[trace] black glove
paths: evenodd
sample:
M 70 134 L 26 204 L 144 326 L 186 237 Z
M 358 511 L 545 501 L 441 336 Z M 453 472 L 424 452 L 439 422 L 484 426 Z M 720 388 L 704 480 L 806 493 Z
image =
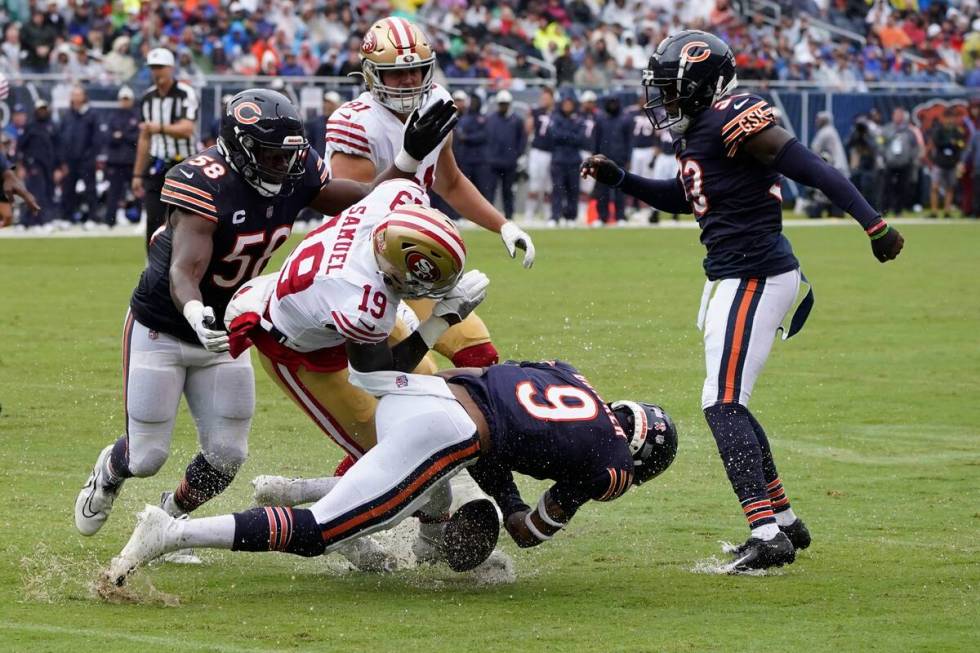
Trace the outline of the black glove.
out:
M 621 167 L 603 155 L 592 155 L 582 165 L 580 169 L 580 174 L 582 178 L 593 177 L 599 182 L 611 186 L 618 186 L 622 181 L 625 176 L 625 172 Z
M 458 120 L 456 105 L 451 100 L 443 100 L 435 103 L 421 117 L 418 109 L 414 110 L 408 119 L 403 141 L 403 148 L 407 154 L 418 161 L 422 161 L 437 147 L 441 144 L 446 137 L 454 128 Z
M 882 263 L 895 259 L 903 249 L 904 243 L 904 239 L 898 231 L 898 230 L 887 224 L 884 228 L 871 236 L 871 245 L 874 256 Z

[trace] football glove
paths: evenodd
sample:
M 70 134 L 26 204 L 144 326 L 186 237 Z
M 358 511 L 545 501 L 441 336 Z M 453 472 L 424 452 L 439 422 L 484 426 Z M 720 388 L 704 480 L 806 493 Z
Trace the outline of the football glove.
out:
M 580 167 L 580 174 L 582 178 L 593 177 L 600 183 L 610 186 L 616 187 L 620 185 L 625 177 L 625 171 L 618 165 L 603 155 L 593 155 L 586 159 Z
M 457 109 L 451 100 L 436 101 L 421 117 L 418 108 L 414 110 L 407 120 L 403 138 L 403 146 L 394 161 L 396 167 L 403 172 L 415 173 L 421 161 L 440 145 L 446 137 L 454 128 L 458 120 Z
M 883 221 L 881 222 L 884 227 L 873 228 L 869 236 L 873 253 L 879 262 L 883 263 L 896 258 L 902 250 L 904 245 L 904 239 L 898 231 Z
M 443 319 L 451 326 L 459 323 L 463 320 L 485 299 L 489 280 L 487 276 L 477 270 L 471 270 L 463 275 L 457 284 L 447 295 L 434 305 L 432 315 Z
M 228 351 L 228 333 L 223 330 L 215 330 L 216 319 L 213 308 L 204 306 L 200 300 L 191 300 L 184 305 L 183 315 L 195 332 L 199 340 L 207 351 L 216 353 Z
M 516 224 L 508 221 L 501 227 L 500 236 L 511 258 L 515 258 L 517 248 L 525 251 L 522 263 L 525 268 L 530 268 L 534 262 L 536 251 L 530 236 Z

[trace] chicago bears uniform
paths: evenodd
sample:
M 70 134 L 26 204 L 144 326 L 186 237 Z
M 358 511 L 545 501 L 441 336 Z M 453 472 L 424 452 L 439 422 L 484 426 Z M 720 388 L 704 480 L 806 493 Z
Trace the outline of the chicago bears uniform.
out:
M 188 545 L 247 551 L 277 551 L 306 556 L 321 555 L 367 533 L 389 528 L 417 510 L 428 510 L 446 480 L 467 467 L 486 490 L 495 496 L 505 509 L 507 530 L 521 547 L 535 546 L 555 536 L 587 500 L 608 501 L 623 495 L 629 488 L 654 478 L 670 466 L 676 454 L 677 434 L 670 417 L 658 406 L 623 400 L 607 405 L 578 371 L 566 363 L 553 361 L 541 363 L 516 363 L 450 372 L 448 382 L 438 377 L 399 373 L 376 380 L 372 373 L 359 373 L 354 381 L 375 389 L 381 396 L 377 414 L 378 443 L 308 509 L 280 505 L 255 508 L 230 515 L 177 522 L 158 509 L 148 507 L 131 538 L 107 572 L 108 581 L 121 585 L 132 570 L 161 554 Z M 471 504 L 466 505 L 450 518 L 442 546 L 452 569 L 463 570 L 477 565 L 481 559 L 452 553 L 457 541 L 447 531 L 457 526 L 464 550 L 476 539 L 494 545 L 500 525 L 494 513 L 468 526 L 456 520 Z M 556 482 L 531 510 L 521 499 L 513 481 L 512 470 Z M 453 558 L 467 560 L 468 567 L 453 567 Z M 485 558 L 494 546 L 481 546 Z
M 224 309 L 241 284 L 260 274 L 277 248 L 288 240 L 296 215 L 312 201 L 330 176 L 324 162 L 315 151 L 308 151 L 304 176 L 289 196 L 273 198 L 260 196 L 240 175 L 233 174 L 217 146 L 212 146 L 177 165 L 168 172 L 161 195 L 162 202 L 217 224 L 213 239 L 213 252 L 200 286 L 203 304 L 214 308 L 217 321 L 222 322 Z M 198 338 L 186 319 L 179 313 L 171 297 L 169 272 L 172 252 L 172 227 L 168 222 L 152 235 L 147 266 L 132 297 L 131 308 L 135 319 L 151 329 L 173 335 L 191 344 L 198 344 Z
M 461 375 L 449 378 L 449 383 L 463 386 L 487 418 L 493 448 L 468 470 L 483 490 L 495 499 L 505 516 L 527 508 L 513 483 L 512 471 L 540 479 L 557 480 L 549 492 L 568 518 L 587 500 L 612 500 L 622 495 L 632 486 L 634 462 L 624 430 L 610 408 L 577 369 L 562 361 L 509 363 L 490 367 L 481 376 Z

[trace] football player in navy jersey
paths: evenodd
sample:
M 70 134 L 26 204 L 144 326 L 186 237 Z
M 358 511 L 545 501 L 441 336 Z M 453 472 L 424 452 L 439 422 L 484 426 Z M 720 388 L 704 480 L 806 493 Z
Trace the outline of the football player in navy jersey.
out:
M 810 545 L 809 531 L 794 514 L 775 465 L 765 431 L 746 406 L 780 326 L 796 300 L 802 277 L 798 260 L 781 229 L 780 175 L 820 190 L 835 204 L 846 210 L 867 232 L 873 255 L 882 263 L 900 254 L 904 241 L 898 231 L 889 225 L 846 178 L 777 125 L 767 100 L 751 94 L 732 94 L 737 82 L 733 52 L 723 40 L 702 31 L 687 30 L 663 39 L 643 73 L 647 114 L 657 129 L 669 128 L 680 167 L 678 178 L 656 181 L 629 174 L 604 157 L 595 156 L 583 163 L 582 172 L 670 213 L 694 213 L 701 228 L 701 240 L 708 252 L 703 264 L 707 277 L 698 322 L 704 333 L 707 373 L 702 392 L 702 408 L 751 530 L 751 537 L 735 551 L 732 572 L 791 564 L 797 551 Z M 792 319 L 784 337 L 792 336 L 802 326 L 813 300 L 809 292 Z
M 371 184 L 330 179 L 326 165 L 306 139 L 301 115 L 286 97 L 272 90 L 252 89 L 237 94 L 227 106 L 217 144 L 180 163 L 169 171 L 162 190 L 162 201 L 169 205 L 168 220 L 151 238 L 146 267 L 133 294 L 125 322 L 123 342 L 123 399 L 125 407 L 125 434 L 101 450 L 90 477 L 76 499 L 75 525 L 83 535 L 93 535 L 102 527 L 126 478 L 153 476 L 166 461 L 180 397 L 185 396 L 197 427 L 201 451 L 191 462 L 175 491 L 165 493 L 160 503 L 172 515 L 186 514 L 226 489 L 247 455 L 247 438 L 254 407 L 254 379 L 249 357 L 234 359 L 228 354 L 228 334 L 222 328 L 225 308 L 239 287 L 262 271 L 277 248 L 288 239 L 295 217 L 306 206 L 328 215 L 336 214 L 365 197 L 377 183 L 393 177 L 412 178 L 420 160 L 440 144 L 456 123 L 455 108 L 451 102 L 436 103 L 424 116 L 412 115 L 404 133 L 403 148 L 396 161 Z
M 496 500 L 503 513 L 505 529 L 520 547 L 536 546 L 554 537 L 587 501 L 610 501 L 667 470 L 676 455 L 677 435 L 672 420 L 660 407 L 633 401 L 604 402 L 577 368 L 560 361 L 505 363 L 489 367 L 448 370 L 435 376 L 388 372 L 359 372 L 351 367 L 351 382 L 381 397 L 376 415 L 378 443 L 344 474 L 327 494 L 307 509 L 288 506 L 260 507 L 229 515 L 178 521 L 159 508 L 148 505 L 124 550 L 112 562 L 105 578 L 120 586 L 132 570 L 162 554 L 188 546 L 250 551 L 279 551 L 304 556 L 321 555 L 358 536 L 391 527 L 433 499 L 441 482 L 466 467 L 481 488 Z M 487 499 L 465 503 L 448 521 L 443 544 L 446 561 L 456 572 L 474 568 L 494 549 L 500 526 L 495 508 Z M 524 502 L 514 483 L 513 472 L 555 481 L 532 508 Z

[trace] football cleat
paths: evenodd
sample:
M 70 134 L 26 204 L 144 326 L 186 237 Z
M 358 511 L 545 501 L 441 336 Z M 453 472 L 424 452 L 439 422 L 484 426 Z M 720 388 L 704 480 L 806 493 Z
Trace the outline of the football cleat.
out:
M 146 564 L 168 551 L 168 542 L 167 531 L 173 527 L 176 520 L 159 507 L 148 504 L 137 516 L 137 525 L 127 543 L 119 555 L 113 558 L 105 574 L 109 582 L 117 586 L 124 585 L 128 576 L 139 567 Z
M 76 498 L 75 509 L 75 524 L 77 529 L 82 535 L 91 536 L 98 532 L 103 526 L 111 511 L 113 503 L 121 488 L 121 483 L 113 487 L 106 486 L 103 482 L 103 471 L 105 463 L 112 451 L 114 444 L 110 444 L 102 450 L 86 483 Z
M 296 483 L 299 479 L 272 475 L 260 475 L 251 480 L 254 490 L 254 500 L 257 506 L 291 506 L 296 505 L 293 496 Z
M 418 532 L 412 545 L 412 549 L 417 564 L 434 564 L 445 560 L 444 543 L 446 523 L 420 523 Z
M 386 573 L 394 571 L 397 567 L 397 560 L 392 556 L 373 538 L 369 536 L 362 536 L 340 546 L 336 551 L 344 557 L 359 571 L 373 573 Z
M 465 504 L 453 514 L 446 526 L 443 541 L 443 545 L 446 562 L 453 571 L 460 572 L 472 570 L 488 559 L 496 547 L 500 526 L 496 506 L 488 499 L 479 499 Z
M 772 540 L 763 540 L 752 537 L 737 549 L 738 552 L 734 560 L 725 567 L 727 573 L 734 574 L 777 567 L 792 563 L 795 559 L 795 551 L 791 542 L 783 532 L 779 532 Z
M 805 549 L 809 547 L 811 543 L 811 536 L 805 524 L 801 519 L 797 518 L 794 522 L 786 526 L 779 526 L 780 531 L 786 535 L 797 551 Z
M 794 550 L 798 551 L 807 548 L 811 542 L 811 537 L 809 532 L 804 523 L 801 519 L 797 518 L 794 522 L 787 526 L 779 526 L 779 530 L 785 534 L 793 545 Z M 740 557 L 748 543 L 745 543 L 729 550 L 733 557 Z
M 174 564 L 203 564 L 201 558 L 194 553 L 193 549 L 187 548 L 164 554 L 158 559 L 163 562 Z M 187 520 L 191 517 L 186 513 L 174 514 L 167 510 L 166 505 L 173 492 L 168 491 L 161 494 L 160 507 L 175 519 L 180 520 Z M 171 505 L 174 505 L 171 501 Z

